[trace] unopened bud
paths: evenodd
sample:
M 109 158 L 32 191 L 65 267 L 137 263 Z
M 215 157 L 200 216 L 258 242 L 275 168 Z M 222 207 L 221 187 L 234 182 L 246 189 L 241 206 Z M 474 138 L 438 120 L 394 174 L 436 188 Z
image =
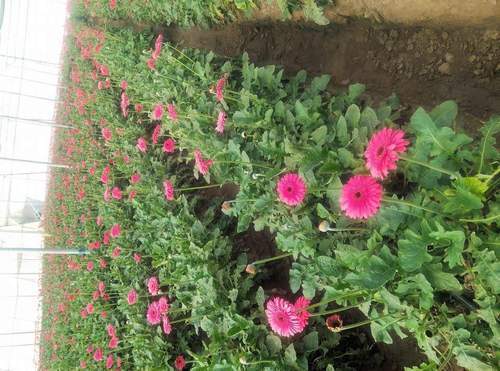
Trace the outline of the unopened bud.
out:
M 251 264 L 248 264 L 245 269 L 246 273 L 254 275 L 256 274 L 256 269 L 255 265 Z
M 329 225 L 328 221 L 322 221 L 318 226 L 319 231 L 322 232 L 327 232 L 329 229 Z
M 246 365 L 248 364 L 245 357 L 241 356 L 239 359 L 239 361 L 242 365 Z
M 231 202 L 225 201 L 224 201 L 221 206 L 221 208 L 222 212 L 226 213 L 231 211 L 232 207 L 230 203 Z

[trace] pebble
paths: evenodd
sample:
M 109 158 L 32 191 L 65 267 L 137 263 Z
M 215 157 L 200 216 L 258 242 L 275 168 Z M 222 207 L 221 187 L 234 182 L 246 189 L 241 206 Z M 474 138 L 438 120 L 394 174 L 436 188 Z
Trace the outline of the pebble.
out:
M 451 74 L 450 65 L 449 63 L 445 62 L 438 67 L 438 71 L 442 74 L 446 75 L 450 75 Z
M 453 54 L 449 53 L 447 53 L 446 52 L 445 57 L 446 62 L 450 63 L 453 62 L 454 58 Z

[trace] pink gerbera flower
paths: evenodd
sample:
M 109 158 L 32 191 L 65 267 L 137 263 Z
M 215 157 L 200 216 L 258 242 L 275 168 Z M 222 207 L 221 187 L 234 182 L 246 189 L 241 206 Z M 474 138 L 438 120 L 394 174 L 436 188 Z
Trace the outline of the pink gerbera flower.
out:
M 141 177 L 139 173 L 138 174 L 137 172 L 132 175 L 130 180 L 131 184 L 136 184 L 140 181 Z
M 224 111 L 220 111 L 218 115 L 218 117 L 215 130 L 217 132 L 221 135 L 224 131 L 226 119 L 226 115 Z
M 165 314 L 162 318 L 162 326 L 163 332 L 167 335 L 169 335 L 171 333 L 172 329 L 170 321 L 168 316 L 166 315 Z
M 169 103 L 167 107 L 168 111 L 168 115 L 170 119 L 171 120 L 175 122 L 176 122 L 178 118 L 178 114 L 174 105 L 175 104 Z
M 169 309 L 170 305 L 169 307 L 168 299 L 165 297 L 161 297 L 158 301 L 158 306 L 161 314 L 163 315 L 167 313 Z
M 147 320 L 150 325 L 155 325 L 160 324 L 161 320 L 161 315 L 158 307 L 158 303 L 157 302 L 153 302 L 149 304 L 147 311 Z
M 112 336 L 114 337 L 111 337 L 110 342 L 109 340 L 108 347 L 111 349 L 116 349 L 118 345 L 119 340 L 116 336 Z
M 173 139 L 169 138 L 165 140 L 163 144 L 163 152 L 168 153 L 173 153 L 175 150 L 175 142 Z
M 145 153 L 147 150 L 147 141 L 142 137 L 140 137 L 137 142 L 136 147 L 140 152 Z
M 101 131 L 103 137 L 105 141 L 110 141 L 112 138 L 112 133 L 110 129 L 106 127 L 103 127 Z
M 310 300 L 307 299 L 303 296 L 302 296 L 298 298 L 297 299 L 294 304 L 294 308 L 299 318 L 300 325 L 301 331 L 307 326 L 309 317 L 310 317 L 310 313 L 307 310 L 307 308 L 310 304 Z
M 123 117 L 127 117 L 129 112 L 128 108 L 130 104 L 130 100 L 124 90 L 121 95 L 120 107 L 122 112 Z
M 147 284 L 150 294 L 154 296 L 158 294 L 159 289 L 159 285 L 157 277 L 153 276 L 148 279 L 148 283 Z
M 114 356 L 110 354 L 110 356 L 109 354 L 106 360 L 106 367 L 107 369 L 111 369 L 113 366 L 114 361 L 113 357 Z
M 119 200 L 122 198 L 122 193 L 120 189 L 120 188 L 116 187 L 113 187 L 111 194 L 114 199 Z
M 379 209 L 381 202 L 383 190 L 382 187 L 373 177 L 365 175 L 357 175 L 350 178 L 348 182 L 342 188 L 340 199 L 340 207 L 350 218 L 357 219 L 365 219 L 374 215 Z
M 132 289 L 128 292 L 127 297 L 127 301 L 129 305 L 132 305 L 136 303 L 137 301 L 137 292 L 133 289 Z
M 163 40 L 163 34 L 160 33 L 155 41 L 155 48 L 152 54 L 152 58 L 156 60 L 159 56 L 161 52 Z
M 185 360 L 183 356 L 184 355 L 180 355 L 176 357 L 175 361 L 174 366 L 176 370 L 181 371 L 185 368 L 186 364 Z
M 212 160 L 207 160 L 203 159 L 201 151 L 197 148 L 194 152 L 195 162 L 197 168 L 199 172 L 203 175 L 209 174 L 208 173 L 209 169 L 212 164 L 213 164 Z
M 174 189 L 173 185 L 170 181 L 166 180 L 163 183 L 164 189 L 164 193 L 166 200 L 170 201 L 174 200 Z
M 284 299 L 278 297 L 274 297 L 268 301 L 265 312 L 272 330 L 281 336 L 289 337 L 301 332 L 300 318 L 299 318 L 293 305 Z
M 158 142 L 158 139 L 160 135 L 161 131 L 161 127 L 160 125 L 156 125 L 152 134 L 152 141 L 155 146 Z
M 121 228 L 120 224 L 114 224 L 111 229 L 110 231 L 110 235 L 113 239 L 114 238 L 118 237 L 121 233 Z
M 304 199 L 307 192 L 307 187 L 303 179 L 298 174 L 294 173 L 288 173 L 281 177 L 277 184 L 277 191 L 280 201 L 290 206 L 294 206 L 298 205 L 303 202 Z
M 156 120 L 158 121 L 162 119 L 164 113 L 164 109 L 162 104 L 161 103 L 157 103 L 153 108 L 151 115 L 152 120 Z
M 103 359 L 103 352 L 102 348 L 97 348 L 94 353 L 93 357 L 96 362 L 102 361 Z
M 221 101 L 224 99 L 223 94 L 223 90 L 226 82 L 226 78 L 224 77 L 220 79 L 219 79 L 216 85 L 216 97 L 217 101 Z
M 409 142 L 404 139 L 404 131 L 396 129 L 385 128 L 373 134 L 369 142 L 366 150 L 364 154 L 366 159 L 366 166 L 369 170 L 372 176 L 374 177 L 383 179 L 388 175 L 389 171 L 397 169 L 396 163 L 399 158 L 399 154 L 405 152 Z

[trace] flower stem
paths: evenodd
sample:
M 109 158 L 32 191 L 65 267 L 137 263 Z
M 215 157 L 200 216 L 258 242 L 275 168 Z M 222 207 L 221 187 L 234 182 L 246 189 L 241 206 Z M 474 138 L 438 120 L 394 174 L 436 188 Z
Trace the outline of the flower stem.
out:
M 333 301 L 336 301 L 351 297 L 351 296 L 355 296 L 355 297 L 361 294 L 363 294 L 366 292 L 363 290 L 356 290 L 358 291 L 353 291 L 347 294 L 334 298 L 318 302 L 318 303 L 308 306 L 308 307 L 304 309 L 307 310 L 326 304 L 327 304 Z
M 254 265 L 257 265 L 264 264 L 269 262 L 281 259 L 293 255 L 290 253 L 285 253 L 287 254 L 283 254 L 268 258 L 260 260 L 255 261 L 252 263 L 249 264 L 256 266 Z
M 370 319 L 356 323 L 350 325 L 344 326 L 343 327 L 339 329 L 339 332 L 348 330 L 363 326 L 369 324 L 374 321 L 382 319 L 386 317 L 391 316 L 390 314 L 387 314 L 380 317 L 372 319 Z M 399 321 L 405 317 L 402 317 L 391 323 L 395 323 Z
M 343 307 L 328 311 L 320 312 L 315 313 L 311 314 L 311 317 L 319 316 L 324 315 L 337 313 L 341 312 L 354 308 L 358 307 L 363 304 L 371 302 L 371 300 L 367 300 L 359 303 L 348 306 Z
M 176 190 L 178 191 L 186 191 L 202 189 L 214 188 L 223 186 L 223 184 L 213 184 L 212 185 L 200 186 L 194 187 L 182 188 Z
M 500 218 L 500 214 L 498 214 L 491 216 L 491 217 L 479 219 L 458 219 L 462 222 L 477 223 L 484 223 L 492 221 L 496 219 Z
M 420 161 L 403 156 L 400 156 L 400 160 L 401 159 L 407 162 L 419 165 L 444 174 L 448 175 L 453 178 L 458 178 L 459 175 L 453 172 L 431 165 L 428 164 Z
M 397 200 L 390 198 L 384 197 L 383 200 L 385 202 L 402 205 L 414 208 L 433 213 L 439 215 L 443 215 L 443 214 L 434 210 L 423 207 L 409 202 Z

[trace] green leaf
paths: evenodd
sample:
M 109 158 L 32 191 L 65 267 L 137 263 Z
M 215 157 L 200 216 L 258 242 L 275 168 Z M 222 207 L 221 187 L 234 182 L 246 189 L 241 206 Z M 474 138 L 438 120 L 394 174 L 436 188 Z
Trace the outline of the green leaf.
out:
M 348 89 L 348 98 L 350 103 L 354 103 L 364 92 L 366 88 L 364 84 L 355 83 L 357 84 L 351 84 Z
M 461 345 L 461 346 L 452 350 L 456 356 L 456 361 L 458 365 L 467 369 L 471 371 L 494 371 L 493 367 L 490 366 L 480 360 L 482 353 L 476 349 L 472 346 Z
M 439 224 L 438 226 L 439 230 L 431 233 L 428 235 L 440 243 L 444 242 L 448 243 L 446 250 L 446 256 L 443 260 L 448 262 L 450 269 L 458 265 L 462 264 L 462 252 L 464 247 L 465 241 L 465 235 L 463 231 L 455 230 L 457 231 L 445 231 Z
M 357 128 L 360 120 L 361 116 L 360 110 L 358 106 L 354 104 L 353 104 L 348 107 L 348 108 L 345 114 L 345 118 L 350 129 Z
M 430 115 L 434 122 L 439 126 L 452 126 L 456 118 L 458 112 L 458 108 L 457 104 L 453 101 L 449 100 L 444 102 L 437 106 L 431 111 Z
M 482 137 L 480 147 L 480 151 L 478 169 L 478 173 L 482 172 L 486 160 L 490 160 L 492 161 L 500 159 L 500 152 L 496 147 L 496 136 L 500 131 L 500 116 L 493 116 L 480 130 Z
M 258 289 L 257 289 L 255 297 L 256 299 L 257 304 L 262 308 L 264 306 L 265 298 L 265 294 L 263 289 L 260 285 Z
M 394 267 L 390 266 L 378 256 L 373 255 L 362 262 L 359 268 L 359 273 L 351 273 L 346 276 L 346 281 L 353 283 L 367 289 L 375 289 L 382 286 L 394 277 L 395 271 Z
M 289 273 L 289 282 L 292 293 L 294 293 L 298 292 L 302 284 L 302 279 L 300 271 L 299 271 L 295 269 L 291 269 Z
M 323 219 L 328 219 L 330 218 L 330 214 L 328 211 L 322 204 L 318 203 L 317 202 L 316 208 L 316 212 L 319 217 Z
M 481 197 L 473 193 L 469 190 L 455 183 L 454 185 L 455 189 L 451 195 L 447 199 L 443 207 L 443 211 L 450 214 L 455 214 L 462 215 L 467 213 L 473 210 L 478 210 L 482 208 L 483 204 L 481 200 Z
M 317 5 L 315 0 L 303 0 L 303 12 L 305 20 L 310 20 L 314 22 L 319 25 L 327 25 L 330 21 L 324 16 L 322 8 Z
M 290 365 L 293 366 L 296 364 L 296 360 L 297 360 L 295 349 L 293 343 L 286 347 L 284 359 L 285 357 L 285 362 Z
M 360 127 L 367 127 L 370 131 L 374 129 L 377 125 L 379 121 L 376 112 L 370 107 L 366 107 L 361 114 L 360 123 Z
M 349 139 L 347 129 L 347 122 L 344 116 L 340 116 L 336 124 L 336 136 L 340 144 L 344 145 L 347 144 Z
M 416 239 L 408 240 L 410 239 L 398 240 L 398 250 L 399 262 L 403 270 L 410 272 L 417 270 L 425 263 L 432 261 L 432 257 L 427 251 L 427 244 L 420 240 Z
M 311 93 L 312 95 L 316 95 L 326 89 L 331 79 L 331 76 L 326 74 L 319 77 L 314 77 L 311 83 Z
M 321 145 L 322 144 L 326 141 L 327 137 L 328 130 L 326 126 L 324 125 L 322 126 L 319 127 L 319 128 L 312 132 L 311 137 L 316 143 Z
M 427 265 L 423 268 L 423 272 L 427 279 L 431 284 L 436 291 L 443 291 L 458 292 L 462 291 L 462 286 L 453 274 L 442 271 L 442 263 L 435 264 Z
M 268 334 L 266 338 L 266 344 L 271 354 L 276 354 L 280 352 L 282 348 L 282 344 L 281 339 L 277 336 L 273 334 Z
M 303 337 L 303 341 L 305 346 L 306 351 L 312 352 L 313 351 L 317 350 L 319 345 L 318 333 L 317 331 L 313 331 Z
M 431 285 L 423 274 L 420 273 L 413 276 L 404 279 L 400 281 L 395 291 L 399 295 L 412 297 L 417 296 L 420 308 L 429 310 L 432 306 L 433 302 L 433 289 Z
M 307 110 L 302 103 L 298 100 L 295 103 L 295 111 L 296 119 L 301 123 L 307 123 L 311 120 L 309 120 L 309 115 Z

